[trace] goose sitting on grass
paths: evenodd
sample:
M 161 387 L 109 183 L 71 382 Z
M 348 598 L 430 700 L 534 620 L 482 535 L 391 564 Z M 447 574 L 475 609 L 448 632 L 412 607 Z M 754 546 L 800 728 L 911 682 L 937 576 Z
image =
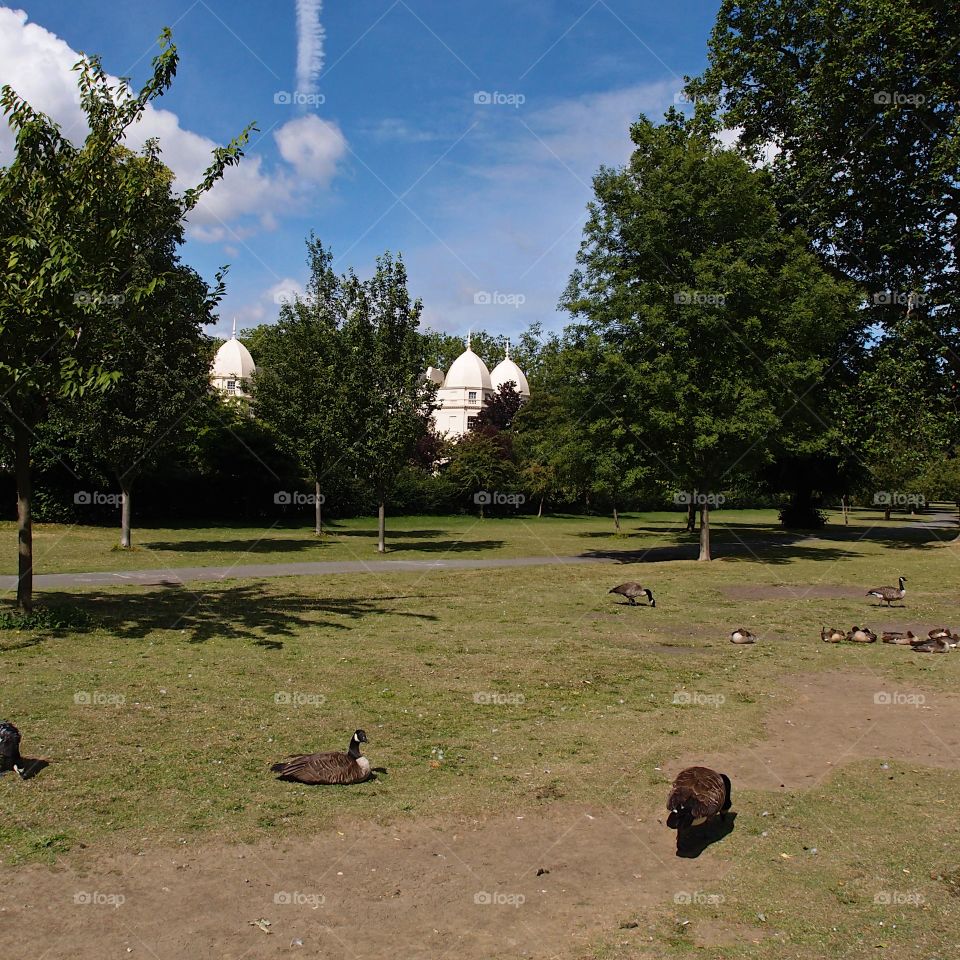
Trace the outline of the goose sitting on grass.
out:
M 7 721 L 1 721 L 0 726 L 0 773 L 12 770 L 22 779 L 26 779 L 26 772 L 20 750 L 21 734 L 15 725 Z
M 857 626 L 853 626 L 847 635 L 846 639 L 851 642 L 860 643 L 872 643 L 876 642 L 877 638 L 876 634 L 871 631 L 867 628 L 861 628 Z
M 615 587 L 608 591 L 611 594 L 617 594 L 626 597 L 631 605 L 637 605 L 636 598 L 645 596 L 650 607 L 655 607 L 656 603 L 651 590 L 636 582 L 626 582 Z
M 827 628 L 824 626 L 821 630 L 821 640 L 825 642 L 838 643 L 846 640 L 847 634 L 845 631 L 834 628 Z
M 371 774 L 370 762 L 361 752 L 360 744 L 368 742 L 365 732 L 358 728 L 353 735 L 346 753 L 335 751 L 293 756 L 285 761 L 272 765 L 271 770 L 278 774 L 278 779 L 314 785 L 348 785 L 362 782 L 370 778 Z
M 883 631 L 882 638 L 883 643 L 899 645 L 911 645 L 915 642 L 920 642 L 918 638 L 909 630 L 905 632 L 895 631 Z
M 930 653 L 946 653 L 950 651 L 951 645 L 949 641 L 943 638 L 932 638 L 913 645 L 912 649 L 917 652 Z
M 730 633 L 730 641 L 735 644 L 754 644 L 758 637 L 745 628 L 738 628 Z

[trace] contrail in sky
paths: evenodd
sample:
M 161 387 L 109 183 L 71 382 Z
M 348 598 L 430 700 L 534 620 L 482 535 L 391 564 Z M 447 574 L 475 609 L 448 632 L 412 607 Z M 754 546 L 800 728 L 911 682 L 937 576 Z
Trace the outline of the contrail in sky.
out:
M 296 76 L 298 93 L 302 95 L 316 92 L 316 83 L 323 66 L 325 57 L 324 51 L 325 31 L 320 21 L 322 9 L 322 0 L 296 0 L 297 28 L 297 63 Z

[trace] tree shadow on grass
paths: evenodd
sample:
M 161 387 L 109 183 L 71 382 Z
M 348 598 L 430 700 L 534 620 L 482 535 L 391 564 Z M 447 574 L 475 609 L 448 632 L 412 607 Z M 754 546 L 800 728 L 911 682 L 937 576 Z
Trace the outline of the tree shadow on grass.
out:
M 167 551 L 185 553 L 215 552 L 260 554 L 267 553 L 297 552 L 327 545 L 332 541 L 312 535 L 303 539 L 272 539 L 268 537 L 264 538 L 209 540 L 157 541 L 145 542 L 140 545 L 142 549 L 154 551 Z
M 282 649 L 284 639 L 294 637 L 309 629 L 349 630 L 352 625 L 374 615 L 386 614 L 422 620 L 436 620 L 435 615 L 402 610 L 390 605 L 391 601 L 405 598 L 368 596 L 343 598 L 317 597 L 293 591 L 272 591 L 262 583 L 251 582 L 229 586 L 205 585 L 192 588 L 177 583 L 140 593 L 95 591 L 73 593 L 44 591 L 40 602 L 46 605 L 81 609 L 88 615 L 90 623 L 61 633 L 91 633 L 104 630 L 119 638 L 134 640 L 143 639 L 158 631 L 177 631 L 184 634 L 187 642 L 202 643 L 216 639 L 245 640 L 270 650 Z M 39 632 L 39 639 L 51 634 Z
M 742 543 L 737 540 L 711 544 L 712 558 L 771 564 L 787 564 L 800 559 L 809 560 L 831 561 L 856 556 L 854 552 L 831 547 L 800 546 L 795 548 L 771 543 Z M 627 564 L 665 562 L 697 559 L 699 555 L 699 544 L 690 543 L 631 550 L 591 550 L 580 553 L 580 557 Z

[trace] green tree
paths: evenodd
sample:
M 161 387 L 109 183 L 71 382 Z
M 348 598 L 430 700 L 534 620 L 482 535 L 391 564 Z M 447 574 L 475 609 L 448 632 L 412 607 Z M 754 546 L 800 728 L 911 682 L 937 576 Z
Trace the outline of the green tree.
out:
M 470 496 L 478 507 L 480 516 L 485 517 L 485 506 L 492 504 L 492 493 L 505 493 L 513 488 L 518 480 L 515 464 L 510 460 L 500 437 L 482 432 L 468 432 L 451 445 L 450 459 L 446 469 L 446 474 L 454 488 L 460 496 Z
M 855 301 L 853 289 L 826 274 L 800 234 L 782 231 L 765 175 L 670 111 L 660 127 L 642 117 L 630 130 L 635 147 L 629 166 L 619 170 L 604 169 L 594 178 L 596 201 L 591 204 L 578 262 L 563 302 L 617 361 L 617 376 L 608 383 L 599 378 L 603 404 L 622 420 L 647 467 L 678 488 L 700 494 L 700 560 L 710 560 L 709 503 L 733 473 L 750 473 L 769 459 L 772 440 L 804 395 L 828 370 L 836 331 L 850 324 Z
M 419 331 L 422 302 L 410 298 L 403 259 L 388 253 L 378 259 L 374 276 L 364 284 L 351 275 L 345 281 L 347 320 L 344 329 L 349 360 L 342 388 L 359 407 L 356 422 L 364 428 L 353 446 L 361 474 L 369 478 L 378 502 L 378 552 L 385 553 L 385 528 L 386 508 L 401 468 L 412 458 L 419 440 L 428 432 L 436 386 L 425 379 L 423 373 L 426 365 L 425 342 Z
M 310 277 L 305 295 L 295 297 L 281 307 L 279 321 L 269 334 L 258 337 L 257 371 L 253 378 L 254 414 L 272 428 L 287 451 L 295 457 L 314 485 L 315 533 L 322 536 L 323 481 L 331 469 L 344 459 L 357 436 L 356 401 L 344 391 L 344 374 L 349 358 L 343 326 L 347 317 L 341 282 L 332 267 L 333 253 L 312 235 L 307 243 Z
M 117 146 L 148 105 L 171 85 L 178 59 L 168 30 L 163 32 L 151 78 L 136 95 L 123 82 L 113 87 L 96 57 L 84 58 L 77 64 L 80 104 L 90 131 L 79 148 L 63 136 L 54 122 L 31 108 L 9 85 L 0 90 L 0 104 L 15 135 L 15 157 L 10 166 L 0 171 L 0 342 L 0 411 L 12 440 L 18 496 L 18 605 L 25 610 L 32 606 L 31 437 L 55 398 L 109 388 L 118 378 L 111 356 L 117 333 L 109 314 L 100 310 L 105 299 L 118 297 L 145 310 L 162 278 L 144 278 L 130 273 L 143 233 L 137 221 L 144 189 L 152 180 L 143 170 L 159 163 L 157 143 L 149 142 L 143 149 L 143 164 L 129 163 L 128 153 Z M 239 161 L 243 137 L 216 151 L 201 183 L 178 199 L 177 214 L 180 221 L 230 165 Z

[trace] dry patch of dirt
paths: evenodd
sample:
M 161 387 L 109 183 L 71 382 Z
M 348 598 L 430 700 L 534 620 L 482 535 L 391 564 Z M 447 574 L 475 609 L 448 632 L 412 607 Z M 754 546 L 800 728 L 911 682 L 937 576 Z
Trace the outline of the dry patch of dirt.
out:
M 675 857 L 675 835 L 654 819 L 556 804 L 545 814 L 474 821 L 403 824 L 394 828 L 367 825 L 282 845 L 184 847 L 106 857 L 84 854 L 55 869 L 37 865 L 7 872 L 1 883 L 0 933 L 4 956 L 16 960 L 101 960 L 106 956 L 172 960 L 202 957 L 267 958 L 293 956 L 343 958 L 489 958 L 581 956 L 594 937 L 615 934 L 622 917 L 653 905 L 671 902 L 676 892 L 714 883 L 726 870 L 719 844 L 694 861 Z
M 687 757 L 670 766 L 671 775 L 691 763 L 705 763 L 728 774 L 735 785 L 750 789 L 773 790 L 815 787 L 842 765 L 868 758 L 908 762 L 948 769 L 960 769 L 960 696 L 929 692 L 866 672 L 831 672 L 784 679 L 784 686 L 794 700 L 789 708 L 772 713 L 765 725 L 766 737 L 754 745 L 739 747 L 726 754 L 708 757 Z M 722 724 L 722 710 L 717 710 L 712 718 Z M 920 656 L 899 648 L 890 648 L 907 656 Z

